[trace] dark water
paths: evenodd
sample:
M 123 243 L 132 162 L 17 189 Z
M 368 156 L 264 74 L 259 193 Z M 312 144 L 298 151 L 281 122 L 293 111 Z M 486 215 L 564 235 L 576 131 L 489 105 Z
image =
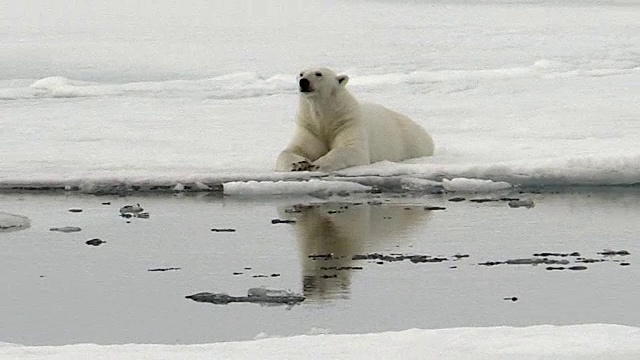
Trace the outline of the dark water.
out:
M 552 194 L 515 194 L 521 198 L 534 200 L 535 208 L 511 208 L 503 201 L 476 203 L 467 200 L 488 196 L 466 194 L 467 201 L 448 202 L 448 196 L 335 198 L 324 204 L 311 197 L 292 199 L 240 199 L 200 196 L 167 196 L 111 197 L 16 194 L 0 195 L 0 211 L 30 217 L 30 229 L 0 233 L 0 341 L 25 344 L 112 343 L 195 343 L 251 339 L 262 333 L 271 336 L 319 332 L 356 333 L 417 328 L 550 324 L 612 323 L 640 326 L 638 253 L 640 249 L 640 191 L 634 188 Z M 184 296 L 200 292 L 224 292 L 234 296 L 246 295 L 249 288 L 262 286 L 302 293 L 307 300 L 292 308 L 243 304 L 216 305 L 191 301 Z M 579 252 L 581 256 L 547 257 L 571 262 L 563 267 L 586 266 L 586 270 L 547 270 L 548 265 L 477 265 L 481 263 L 528 258 L 539 252 L 568 253 Z M 119 217 L 119 207 L 139 203 L 150 215 L 148 219 Z M 412 263 L 410 259 L 398 260 L 401 255 L 427 255 L 444 261 Z M 72 233 L 51 232 L 50 227 L 79 226 L 83 231 Z M 381 260 L 353 260 L 353 256 L 376 253 L 388 257 Z M 629 251 L 630 255 L 605 256 L 598 253 L 606 249 Z M 107 242 L 99 246 L 88 246 L 84 242 L 95 237 Z M 272 219 L 296 219 L 296 224 L 272 224 Z M 424 211 L 424 205 L 443 206 L 446 210 Z M 605 260 L 597 263 L 580 263 L 578 258 Z M 334 254 L 330 259 L 309 255 Z M 180 268 L 167 271 L 147 271 L 160 268 Z M 212 232 L 212 228 L 236 230 Z M 76 207 L 83 212 L 67 211 Z

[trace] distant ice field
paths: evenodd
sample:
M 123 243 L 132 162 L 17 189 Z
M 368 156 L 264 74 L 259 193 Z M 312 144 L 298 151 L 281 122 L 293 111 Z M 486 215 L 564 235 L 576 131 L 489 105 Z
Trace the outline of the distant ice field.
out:
M 398 163 L 385 162 L 341 171 L 330 180 L 352 180 L 364 177 L 395 177 L 410 182 L 472 179 L 471 191 L 485 180 L 523 186 L 590 185 L 638 185 L 640 179 L 640 1 L 483 2 L 468 6 L 459 2 L 393 1 L 301 2 L 290 0 L 277 5 L 256 1 L 197 1 L 182 5 L 168 0 L 129 2 L 102 1 L 68 7 L 65 1 L 38 3 L 10 0 L 0 4 L 0 181 L 0 188 L 56 186 L 90 191 L 101 186 L 119 186 L 238 183 L 257 179 L 249 192 L 300 192 L 300 186 L 273 186 L 278 180 L 305 179 L 322 174 L 275 174 L 274 161 L 293 133 L 297 98 L 294 76 L 303 68 L 322 65 L 350 75 L 349 89 L 361 100 L 377 102 L 411 116 L 431 133 L 436 143 L 435 156 Z

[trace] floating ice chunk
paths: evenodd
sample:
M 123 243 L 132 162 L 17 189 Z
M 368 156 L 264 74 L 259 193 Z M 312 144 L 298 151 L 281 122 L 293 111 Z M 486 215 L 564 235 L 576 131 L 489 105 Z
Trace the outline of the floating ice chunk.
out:
M 187 296 L 186 298 L 199 302 L 207 302 L 220 305 L 225 305 L 234 302 L 242 302 L 259 303 L 263 305 L 287 305 L 291 306 L 299 303 L 305 300 L 305 297 L 299 294 L 284 290 L 273 290 L 260 287 L 261 288 L 250 288 L 247 293 L 247 296 L 232 296 L 225 293 L 215 293 L 203 292 Z
M 48 230 L 58 232 L 67 233 L 80 232 L 81 230 L 81 228 L 80 227 L 70 226 L 66 226 L 64 227 L 57 227 L 51 228 Z
M 140 204 L 135 204 L 137 205 L 128 205 L 124 206 L 119 210 L 121 214 L 133 214 L 142 213 L 144 209 L 141 206 L 140 208 Z
M 21 230 L 30 227 L 30 220 L 28 217 L 4 212 L 0 212 L 0 232 L 7 232 Z
M 269 289 L 262 287 L 258 287 L 260 288 L 250 288 L 247 293 L 248 297 L 261 297 L 263 298 L 277 296 L 288 296 L 293 294 L 285 290 L 279 289 Z
M 532 208 L 536 205 L 535 204 L 532 200 L 528 199 L 524 200 L 513 200 L 508 203 L 508 205 L 512 208 L 518 208 L 523 207 L 528 208 Z

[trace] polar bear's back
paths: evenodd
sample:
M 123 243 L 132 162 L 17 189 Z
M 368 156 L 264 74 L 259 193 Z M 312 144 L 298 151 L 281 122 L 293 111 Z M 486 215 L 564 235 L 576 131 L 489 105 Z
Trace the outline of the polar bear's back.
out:
M 412 158 L 428 156 L 433 155 L 434 145 L 431 136 L 419 125 L 407 117 L 378 104 L 368 103 L 362 102 L 360 107 L 363 118 L 367 124 L 369 139 L 370 162 L 372 163 L 384 160 L 393 161 L 400 161 Z

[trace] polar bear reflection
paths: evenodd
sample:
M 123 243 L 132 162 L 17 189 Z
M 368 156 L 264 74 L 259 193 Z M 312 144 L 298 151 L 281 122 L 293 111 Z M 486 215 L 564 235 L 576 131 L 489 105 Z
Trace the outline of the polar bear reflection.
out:
M 350 291 L 351 277 L 354 272 L 365 271 L 370 264 L 362 261 L 352 261 L 353 255 L 374 252 L 394 252 L 394 249 L 408 238 L 409 233 L 416 229 L 416 225 L 428 217 L 429 212 L 418 206 L 409 207 L 398 205 L 387 205 L 375 206 L 344 203 L 327 203 L 319 205 L 297 205 L 293 207 L 294 212 L 289 209 L 280 209 L 281 216 L 297 220 L 294 227 L 298 243 L 302 271 L 304 296 L 313 299 L 321 299 L 347 297 Z M 325 255 L 334 254 L 330 259 L 309 255 Z M 365 270 L 351 269 L 363 266 Z

